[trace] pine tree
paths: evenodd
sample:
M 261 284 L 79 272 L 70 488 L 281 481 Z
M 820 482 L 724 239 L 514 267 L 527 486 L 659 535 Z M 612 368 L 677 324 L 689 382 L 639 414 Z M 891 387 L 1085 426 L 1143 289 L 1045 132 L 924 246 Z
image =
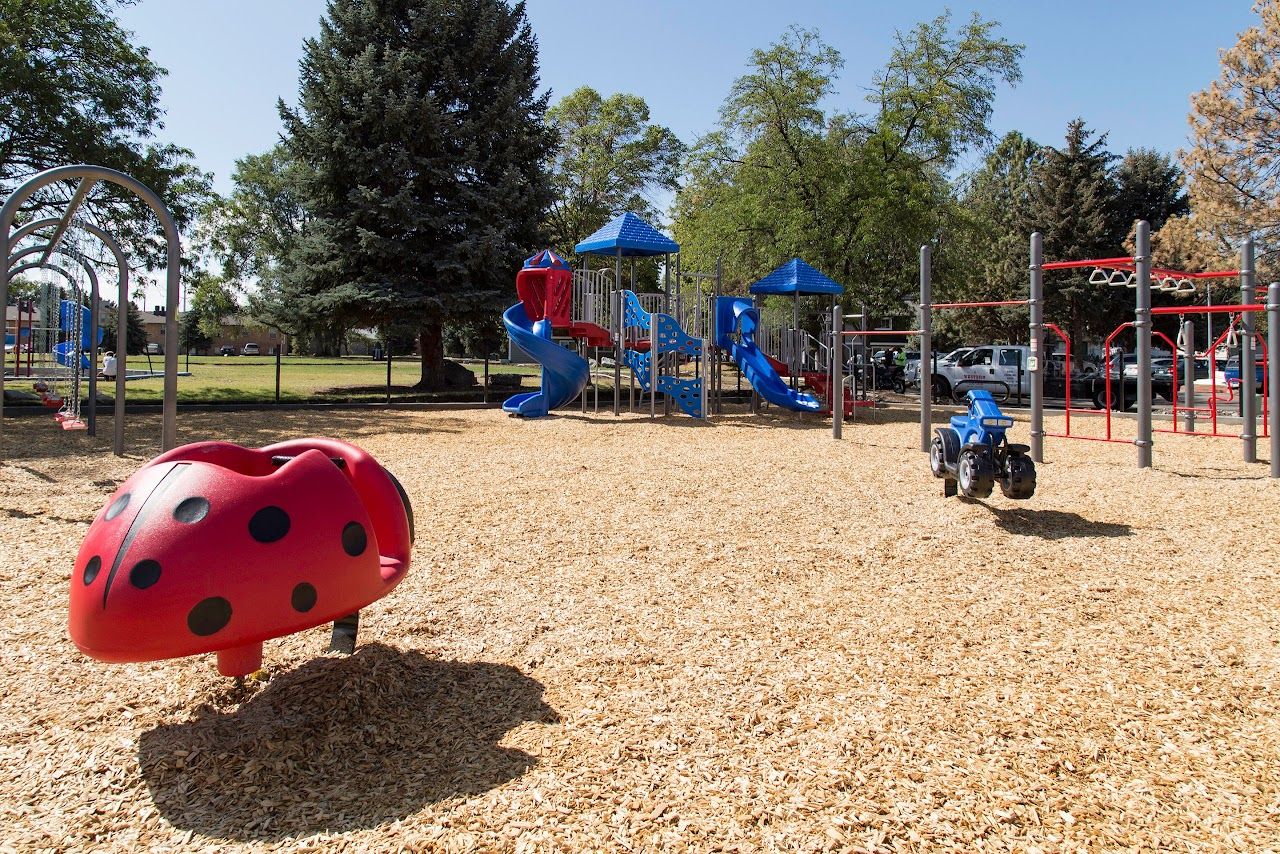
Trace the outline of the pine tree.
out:
M 1127 238 L 1136 221 L 1143 219 L 1148 220 L 1153 233 L 1162 227 L 1170 218 L 1187 214 L 1189 210 L 1187 196 L 1182 190 L 1183 172 L 1171 157 L 1150 149 L 1135 149 L 1127 152 L 1115 173 L 1116 191 L 1113 220 L 1121 236 Z
M 1109 165 L 1116 157 L 1105 149 L 1106 135 L 1095 136 L 1080 118 L 1068 123 L 1064 148 L 1044 148 L 1043 161 L 1036 170 L 1026 229 L 1043 232 L 1045 259 L 1058 260 L 1115 257 L 1120 251 L 1113 213 L 1116 192 Z M 1089 270 L 1056 272 L 1047 278 L 1045 287 L 1046 319 L 1066 324 L 1078 359 L 1084 358 L 1084 341 L 1108 334 L 1127 304 L 1107 285 L 1089 285 Z
M 551 194 L 544 169 L 555 140 L 543 121 L 548 97 L 537 95 L 537 47 L 521 3 L 511 6 L 501 0 L 331 0 L 318 37 L 305 43 L 297 112 L 281 105 L 290 153 L 306 165 L 303 193 L 309 224 L 291 251 L 292 269 L 283 278 L 286 287 L 306 300 L 298 309 L 364 324 L 413 321 L 419 329 L 423 389 L 444 386 L 442 328 L 445 321 L 466 322 L 498 311 L 509 296 L 522 256 L 535 247 Z
M 139 312 L 131 302 L 126 304 L 126 342 L 128 355 L 145 355 L 147 340 L 147 333 Z M 115 350 L 118 311 L 116 306 L 102 306 L 103 350 Z
M 938 301 L 985 301 L 1025 299 L 1027 289 L 1027 224 L 1036 170 L 1040 167 L 1044 148 L 1015 130 L 1006 134 L 964 186 L 959 199 L 959 211 L 950 240 L 941 240 L 935 261 L 943 291 Z M 1026 310 L 1019 308 L 987 308 L 939 314 L 937 329 L 940 333 L 954 332 L 957 340 L 1022 340 L 1027 334 Z

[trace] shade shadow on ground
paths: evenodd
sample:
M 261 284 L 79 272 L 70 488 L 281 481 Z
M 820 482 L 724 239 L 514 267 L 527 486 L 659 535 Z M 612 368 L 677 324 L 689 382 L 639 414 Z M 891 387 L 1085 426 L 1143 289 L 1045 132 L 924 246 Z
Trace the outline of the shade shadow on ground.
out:
M 245 841 L 274 841 L 321 832 L 336 833 L 379 826 L 414 814 L 433 801 L 476 794 L 521 776 L 536 760 L 522 751 L 497 745 L 506 733 L 525 722 L 557 723 L 559 715 L 542 701 L 543 685 L 507 665 L 441 661 L 371 643 L 347 658 L 319 658 L 272 680 L 266 688 L 237 706 L 234 687 L 226 690 L 227 713 L 206 705 L 189 722 L 160 726 L 141 736 L 138 753 L 142 774 L 158 810 L 175 827 L 207 835 Z
M 1075 513 L 1052 510 L 1023 508 L 1009 509 L 984 505 L 991 512 L 997 527 L 1008 533 L 1050 540 L 1080 538 L 1104 538 L 1133 536 L 1133 529 L 1129 524 L 1100 522 L 1087 519 Z

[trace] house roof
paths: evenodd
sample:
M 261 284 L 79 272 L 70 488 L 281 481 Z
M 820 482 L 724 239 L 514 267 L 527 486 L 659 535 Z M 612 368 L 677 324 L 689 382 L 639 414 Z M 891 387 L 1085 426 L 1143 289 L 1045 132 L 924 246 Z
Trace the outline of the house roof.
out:
M 795 258 L 781 265 L 766 276 L 750 286 L 749 291 L 753 294 L 792 294 L 799 295 L 822 294 L 841 294 L 845 291 L 843 287 L 799 258 Z
M 622 255 L 629 257 L 671 254 L 679 251 L 679 245 L 634 213 L 627 212 L 610 221 L 575 246 L 575 252 L 582 254 Z

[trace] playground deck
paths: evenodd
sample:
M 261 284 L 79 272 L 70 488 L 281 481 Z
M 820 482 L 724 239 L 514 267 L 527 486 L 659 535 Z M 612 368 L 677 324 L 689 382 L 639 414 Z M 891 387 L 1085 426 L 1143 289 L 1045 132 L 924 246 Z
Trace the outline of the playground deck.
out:
M 180 442 L 219 437 L 257 446 L 292 436 L 330 435 L 363 445 L 400 477 L 415 505 L 418 537 L 409 579 L 363 613 L 356 656 L 319 657 L 329 634 L 323 628 L 266 644 L 269 680 L 238 687 L 217 675 L 211 657 L 115 667 L 80 656 L 65 635 L 68 572 L 89 519 L 142 458 L 113 459 L 106 445 L 29 418 L 7 422 L 0 492 L 0 602 L 7 617 L 0 723 L 0 841 L 17 849 L 350 848 L 354 850 L 689 849 L 842 850 L 1209 848 L 1265 849 L 1280 838 L 1280 556 L 1273 525 L 1280 498 L 1264 467 L 1240 463 L 1238 442 L 1156 435 L 1155 469 L 1135 470 L 1133 447 L 1048 439 L 1038 492 L 1030 502 L 944 500 L 921 452 L 912 415 L 847 425 L 839 443 L 820 418 L 730 416 L 705 425 L 690 419 L 567 415 L 518 423 L 495 411 L 434 413 L 249 413 L 181 418 Z M 130 448 L 159 435 L 158 418 L 130 419 Z

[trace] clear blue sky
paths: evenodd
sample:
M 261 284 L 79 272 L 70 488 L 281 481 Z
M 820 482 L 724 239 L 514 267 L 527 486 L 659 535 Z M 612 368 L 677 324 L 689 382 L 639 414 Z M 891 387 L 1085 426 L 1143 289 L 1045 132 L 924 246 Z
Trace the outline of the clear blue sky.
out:
M 541 47 L 542 81 L 558 97 L 585 83 L 606 94 L 621 91 L 639 94 L 649 103 L 654 121 L 668 126 L 688 143 L 714 126 L 720 104 L 754 48 L 768 46 L 792 23 L 817 29 L 846 59 L 835 106 L 863 110 L 865 88 L 886 60 L 893 33 L 939 14 L 947 4 L 917 0 L 837 2 L 812 0 L 649 0 L 643 3 L 528 0 L 528 13 Z M 1234 43 L 1236 35 L 1255 21 L 1250 0 L 1064 0 L 991 0 L 950 4 L 958 21 L 976 11 L 1001 23 L 1004 36 L 1025 46 L 1023 83 L 998 93 L 992 124 L 997 134 L 1017 128 L 1041 143 L 1057 144 L 1069 119 L 1082 116 L 1090 127 L 1109 132 L 1112 151 L 1145 146 L 1172 153 L 1186 142 L 1189 96 L 1218 76 L 1218 51 Z M 275 99 L 294 100 L 302 39 L 316 33 L 324 0 L 144 0 L 120 13 L 124 24 L 170 73 L 164 82 L 165 138 L 194 150 L 200 167 L 215 173 L 217 190 L 227 192 L 235 159 L 271 147 L 280 129 Z

